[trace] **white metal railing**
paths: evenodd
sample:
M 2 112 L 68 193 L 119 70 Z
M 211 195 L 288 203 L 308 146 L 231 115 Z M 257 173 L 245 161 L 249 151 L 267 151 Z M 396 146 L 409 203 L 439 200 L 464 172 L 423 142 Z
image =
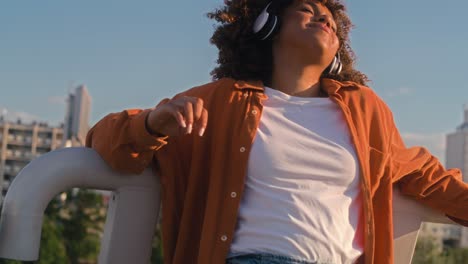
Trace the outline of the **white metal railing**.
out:
M 94 150 L 86 148 L 67 148 L 53 151 L 34 160 L 29 164 L 16 176 L 9 189 L 4 202 L 0 223 L 0 258 L 7 258 L 30 261 L 38 258 L 39 247 L 43 214 L 47 204 L 54 196 L 61 192 L 73 187 L 109 190 L 114 191 L 110 201 L 98 263 L 127 264 L 125 263 L 148 264 L 150 259 L 152 239 L 160 205 L 160 190 L 159 179 L 148 169 L 141 175 L 122 175 L 111 170 Z M 410 264 L 414 250 L 419 229 L 422 222 L 453 223 L 442 214 L 400 194 L 399 190 L 395 187 L 393 197 L 394 239 L 394 256 L 396 264 Z
M 410 264 L 413 256 L 417 238 L 422 222 L 427 222 L 449 224 L 457 224 L 448 218 L 443 214 L 423 205 L 415 200 L 402 195 L 398 188 L 395 186 L 393 190 L 393 211 L 394 233 L 394 264 Z
M 150 263 L 152 242 L 160 205 L 159 188 L 159 179 L 148 168 L 142 175 L 123 175 L 112 171 L 94 150 L 87 148 L 69 148 L 52 151 L 32 161 L 16 176 L 11 184 L 4 201 L 0 222 L 0 258 L 7 258 L 28 261 L 32 261 L 38 258 L 42 221 L 45 208 L 51 199 L 59 193 L 71 188 L 87 188 L 113 191 L 109 204 L 99 258 L 99 263 Z

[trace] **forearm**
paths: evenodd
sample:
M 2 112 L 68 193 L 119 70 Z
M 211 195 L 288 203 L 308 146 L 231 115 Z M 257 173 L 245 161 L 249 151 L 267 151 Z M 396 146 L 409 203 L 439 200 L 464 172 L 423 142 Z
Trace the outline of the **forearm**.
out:
M 88 133 L 86 141 L 86 146 L 95 149 L 100 155 L 111 167 L 117 171 L 125 173 L 141 173 L 152 161 L 154 152 L 167 144 L 166 137 L 158 137 L 150 134 L 146 127 L 145 122 L 147 116 L 151 110 L 146 110 L 134 109 L 108 115 L 98 122 Z

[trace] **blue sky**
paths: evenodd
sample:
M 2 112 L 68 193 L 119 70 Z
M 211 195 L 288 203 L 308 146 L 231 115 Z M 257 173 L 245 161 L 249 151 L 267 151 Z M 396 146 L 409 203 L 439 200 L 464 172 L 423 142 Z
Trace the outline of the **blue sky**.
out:
M 209 73 L 215 65 L 217 49 L 208 42 L 213 30 L 213 22 L 206 18 L 205 13 L 222 4 L 223 0 L 158 1 L 154 0 L 130 1 L 97 1 L 87 0 L 73 1 L 44 0 L 40 1 L 0 1 L 0 108 L 7 108 L 9 112 L 32 117 L 54 124 L 62 121 L 65 107 L 64 98 L 70 88 L 82 84 L 86 84 L 93 99 L 91 125 L 108 113 L 135 107 L 144 108 L 153 106 L 163 98 L 211 80 Z M 443 160 L 444 152 L 444 135 L 452 131 L 462 122 L 463 104 L 468 103 L 468 88 L 466 84 L 468 53 L 468 31 L 464 19 L 468 1 L 454 0 L 446 3 L 432 0 L 393 1 L 347 0 L 346 4 L 356 29 L 352 31 L 352 45 L 358 57 L 358 69 L 366 73 L 372 81 L 369 85 L 386 101 L 391 108 L 401 132 L 409 145 L 424 145 Z

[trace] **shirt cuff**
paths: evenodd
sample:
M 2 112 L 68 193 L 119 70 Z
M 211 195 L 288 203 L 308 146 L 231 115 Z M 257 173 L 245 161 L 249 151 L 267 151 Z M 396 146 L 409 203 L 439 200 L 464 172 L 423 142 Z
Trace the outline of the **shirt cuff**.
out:
M 131 121 L 130 127 L 132 128 L 132 138 L 136 141 L 134 141 L 137 148 L 142 151 L 148 151 L 152 150 L 155 151 L 167 144 L 167 140 L 168 136 L 159 137 L 151 134 L 149 132 L 146 128 L 146 119 L 149 114 L 153 109 L 146 109 L 135 116 Z

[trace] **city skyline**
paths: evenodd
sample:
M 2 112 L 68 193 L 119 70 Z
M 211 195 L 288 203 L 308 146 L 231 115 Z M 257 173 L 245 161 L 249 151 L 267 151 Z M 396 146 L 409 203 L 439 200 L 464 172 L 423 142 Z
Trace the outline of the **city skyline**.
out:
M 27 9 L 20 3 L 9 1 L 0 4 L 0 33 L 3 37 L 0 47 L 0 86 L 4 94 L 0 98 L 0 108 L 33 116 L 54 125 L 62 121 L 66 107 L 65 99 L 69 89 L 80 84 L 87 85 L 93 101 L 90 126 L 108 113 L 130 108 L 141 108 L 152 107 L 165 97 L 171 97 L 179 92 L 210 81 L 209 72 L 216 66 L 217 48 L 209 44 L 214 22 L 206 18 L 206 13 L 223 4 L 221 0 L 212 0 L 157 3 L 152 1 L 133 3 L 117 0 L 111 4 L 91 1 L 65 2 L 46 0 L 39 3 L 28 3 Z M 463 121 L 463 105 L 468 102 L 468 90 L 464 85 L 465 62 L 468 58 L 468 54 L 461 52 L 468 41 L 464 26 L 463 11 L 468 3 L 457 0 L 443 6 L 433 1 L 401 1 L 383 2 L 357 0 L 345 1 L 355 27 L 351 34 L 352 45 L 357 55 L 357 68 L 367 74 L 372 81 L 368 85 L 391 107 L 396 122 L 407 144 L 427 146 L 441 161 L 445 159 L 444 146 L 445 135 L 454 131 Z M 449 25 L 440 21 L 450 21 Z

